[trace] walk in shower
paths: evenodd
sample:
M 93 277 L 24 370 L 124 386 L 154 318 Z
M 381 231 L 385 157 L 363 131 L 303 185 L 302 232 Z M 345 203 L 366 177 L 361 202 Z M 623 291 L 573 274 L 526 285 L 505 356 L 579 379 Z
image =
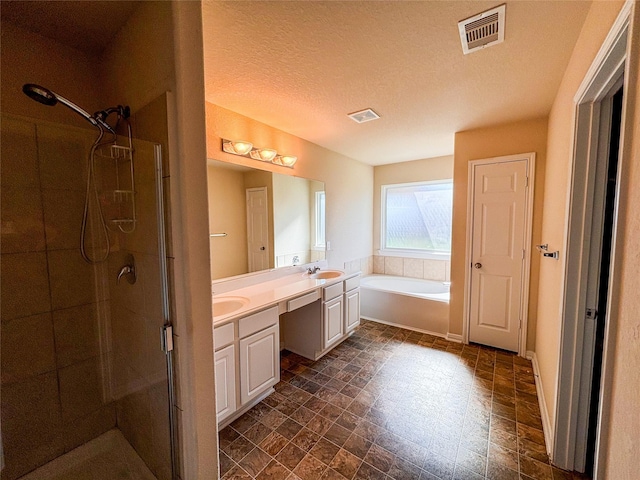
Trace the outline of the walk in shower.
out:
M 83 478 L 110 479 L 114 478 L 175 479 L 171 406 L 173 393 L 171 354 L 162 343 L 170 327 L 164 216 L 162 147 L 157 143 L 132 136 L 145 118 L 144 108 L 138 111 L 130 129 L 127 108 L 115 107 L 91 115 L 63 97 L 41 86 L 25 86 L 25 93 L 47 105 L 64 104 L 91 122 L 84 128 L 5 113 L 1 115 L 1 154 L 2 234 L 1 243 L 2 437 L 4 464 L 1 480 Z M 151 108 L 155 112 L 167 102 L 164 95 Z

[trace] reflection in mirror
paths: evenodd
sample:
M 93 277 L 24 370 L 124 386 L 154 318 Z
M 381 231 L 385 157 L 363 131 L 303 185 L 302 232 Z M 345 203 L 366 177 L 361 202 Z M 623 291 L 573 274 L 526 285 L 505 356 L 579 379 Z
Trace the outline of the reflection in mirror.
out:
M 212 280 L 274 268 L 302 264 L 325 259 L 325 200 L 324 183 L 312 180 L 260 170 L 208 159 L 207 165 L 208 179 L 209 225 Z

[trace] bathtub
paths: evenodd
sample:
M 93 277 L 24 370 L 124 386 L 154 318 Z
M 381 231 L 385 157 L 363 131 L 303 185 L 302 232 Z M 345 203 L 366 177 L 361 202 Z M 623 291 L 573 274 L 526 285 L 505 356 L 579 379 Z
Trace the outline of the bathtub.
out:
M 442 282 L 385 275 L 369 275 L 362 278 L 360 283 L 361 291 L 361 318 L 366 319 L 434 335 L 446 337 L 449 325 L 449 285 Z

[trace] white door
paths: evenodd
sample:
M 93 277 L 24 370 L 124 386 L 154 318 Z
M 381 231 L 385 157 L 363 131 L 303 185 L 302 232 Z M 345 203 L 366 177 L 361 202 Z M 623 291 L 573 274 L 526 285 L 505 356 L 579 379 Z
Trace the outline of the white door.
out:
M 469 341 L 517 352 L 519 347 L 523 277 L 525 246 L 527 187 L 527 159 L 474 165 L 471 206 L 472 212 L 472 225 L 471 270 L 469 321 Z
M 267 191 L 266 187 L 258 187 L 246 189 L 246 195 L 248 250 L 248 268 L 249 272 L 259 271 L 264 270 L 269 268 L 269 247 L 268 224 L 268 212 Z
M 344 332 L 343 319 L 343 297 L 340 296 L 335 299 L 328 302 L 324 303 L 323 319 L 324 329 L 324 349 L 328 348 L 342 338 Z
M 217 415 L 218 423 L 223 420 L 236 410 L 236 394 L 235 371 L 235 346 L 232 344 L 215 352 L 214 356 L 215 370 L 216 399 Z
M 279 349 L 279 330 L 277 324 L 262 331 L 240 340 L 240 381 L 241 401 L 242 405 L 278 382 L 280 378 Z

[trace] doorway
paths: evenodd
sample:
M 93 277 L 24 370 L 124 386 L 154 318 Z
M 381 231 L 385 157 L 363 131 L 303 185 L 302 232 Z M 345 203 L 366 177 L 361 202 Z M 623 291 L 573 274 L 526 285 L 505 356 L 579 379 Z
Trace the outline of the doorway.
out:
M 593 252 L 601 258 L 592 258 L 590 263 L 597 267 L 593 275 L 593 300 L 597 302 L 595 310 L 588 311 L 587 319 L 592 319 L 593 345 L 591 385 L 585 385 L 586 392 L 580 394 L 590 402 L 583 415 L 588 415 L 588 420 L 582 423 L 587 427 L 580 440 L 579 445 L 585 444 L 584 448 L 577 449 L 576 470 L 591 476 L 593 472 L 596 437 L 604 345 L 604 337 L 607 318 L 607 308 L 609 297 L 609 281 L 611 262 L 611 253 L 617 193 L 617 178 L 622 112 L 623 89 L 621 85 L 616 92 L 606 100 L 605 106 L 607 114 L 602 121 L 609 126 L 608 153 L 603 156 L 603 170 L 607 171 L 597 180 L 604 195 L 603 216 L 600 231 L 599 242 L 600 246 L 599 251 Z M 590 362 L 585 362 L 586 367 Z
M 554 435 L 551 456 L 554 465 L 564 469 L 590 473 L 597 479 L 603 476 L 600 442 L 604 439 L 607 418 L 602 414 L 610 409 L 611 363 L 615 333 L 615 303 L 610 300 L 616 297 L 619 287 L 612 279 L 617 278 L 620 260 L 616 259 L 617 227 L 617 201 L 619 189 L 621 134 L 624 130 L 626 97 L 622 88 L 627 67 L 627 43 L 631 5 L 627 2 L 621 11 L 574 97 L 576 106 L 575 140 L 572 155 L 571 187 L 566 236 L 560 353 Z
M 533 177 L 535 153 L 472 161 L 469 168 L 469 189 L 467 255 L 465 318 L 465 341 L 483 344 L 525 355 L 526 349 L 526 317 L 528 298 L 532 212 Z

